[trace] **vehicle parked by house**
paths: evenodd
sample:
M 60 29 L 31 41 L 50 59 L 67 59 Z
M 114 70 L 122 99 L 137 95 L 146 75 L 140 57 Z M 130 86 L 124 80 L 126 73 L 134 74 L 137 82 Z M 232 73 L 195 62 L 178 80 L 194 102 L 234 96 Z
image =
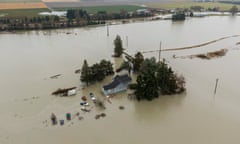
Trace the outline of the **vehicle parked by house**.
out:
M 96 103 L 96 99 L 97 100 L 93 93 L 89 93 L 89 95 L 91 99 L 93 102 L 94 103 Z

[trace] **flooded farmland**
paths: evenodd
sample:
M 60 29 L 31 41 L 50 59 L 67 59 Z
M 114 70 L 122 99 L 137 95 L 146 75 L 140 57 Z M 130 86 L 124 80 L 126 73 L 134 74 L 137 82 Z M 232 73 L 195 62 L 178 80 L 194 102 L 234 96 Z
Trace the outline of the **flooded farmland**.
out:
M 240 42 L 240 17 L 221 16 L 188 19 L 183 22 L 162 21 L 140 22 L 109 26 L 110 34 L 108 38 L 106 26 L 40 31 L 17 32 L 16 34 L 0 34 L 0 87 L 1 91 L 0 98 L 0 144 L 28 144 L 57 143 L 61 144 L 68 143 L 75 144 L 79 143 L 92 144 L 96 143 L 103 144 L 116 144 L 129 143 L 134 144 L 157 143 L 172 144 L 176 143 L 185 144 L 216 144 L 239 143 L 240 119 L 240 101 L 238 83 L 240 71 L 240 45 L 236 44 Z M 90 100 L 91 112 L 81 112 L 79 104 L 82 96 L 93 92 L 98 98 L 105 99 L 100 90 L 102 85 L 110 82 L 111 76 L 101 82 L 82 89 L 79 74 L 74 74 L 75 70 L 81 68 L 85 58 L 89 64 L 94 64 L 104 58 L 112 61 L 117 67 L 122 59 L 112 59 L 113 49 L 113 41 L 118 33 L 122 37 L 123 45 L 128 53 L 132 55 L 139 51 L 144 52 L 145 57 L 158 57 L 159 42 L 162 41 L 162 49 L 173 49 L 169 51 L 163 51 L 161 55 L 176 72 L 185 76 L 187 92 L 181 95 L 165 96 L 150 102 L 145 101 L 139 102 L 129 100 L 126 93 L 117 94 L 111 99 L 111 103 L 106 103 L 106 110 L 96 109 Z M 201 54 L 220 50 L 227 49 L 228 51 L 224 56 L 213 58 L 209 60 L 184 58 L 184 56 Z M 74 118 L 70 121 L 66 121 L 63 126 L 58 125 L 52 126 L 50 119 L 51 113 L 55 113 L 58 119 L 65 119 L 66 112 L 75 114 L 79 112 L 83 119 Z M 68 97 L 61 97 L 51 96 L 52 92 L 59 88 L 73 87 L 75 86 L 79 88 L 76 96 Z M 210 44 L 191 49 L 174 50 L 174 48 L 180 48 L 203 44 L 224 37 L 230 37 Z M 95 120 L 95 114 L 105 113 L 106 117 Z M 217 92 L 214 96 L 215 80 L 219 79 Z M 51 79 L 51 76 L 60 75 L 57 79 Z M 124 110 L 120 110 L 118 106 L 124 106 Z

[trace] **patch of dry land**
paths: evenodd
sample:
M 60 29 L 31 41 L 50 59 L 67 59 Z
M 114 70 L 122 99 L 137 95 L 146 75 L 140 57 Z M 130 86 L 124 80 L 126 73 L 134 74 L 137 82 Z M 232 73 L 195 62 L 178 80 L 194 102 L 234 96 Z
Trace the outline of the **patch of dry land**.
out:
M 177 57 L 174 55 L 173 54 L 173 58 L 181 58 L 183 59 L 188 58 L 192 59 L 193 58 L 197 58 L 211 60 L 209 59 L 221 57 L 225 56 L 228 51 L 228 49 L 220 49 L 222 50 L 212 51 L 214 52 L 209 52 L 201 54 L 197 54 L 184 56 Z
M 0 3 L 0 10 L 15 9 L 34 9 L 43 8 L 47 8 L 47 6 L 42 2 L 20 2 L 18 3 Z

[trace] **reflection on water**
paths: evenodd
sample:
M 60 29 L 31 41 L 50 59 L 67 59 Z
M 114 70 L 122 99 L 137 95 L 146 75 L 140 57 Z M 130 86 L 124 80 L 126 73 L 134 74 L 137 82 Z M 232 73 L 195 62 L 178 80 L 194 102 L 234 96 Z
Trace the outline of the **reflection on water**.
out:
M 84 143 L 88 144 L 99 143 L 105 144 L 136 143 L 140 144 L 152 142 L 157 143 L 171 144 L 175 143 L 214 144 L 239 143 L 240 139 L 238 135 L 240 127 L 239 100 L 239 94 L 238 81 L 240 70 L 238 61 L 240 57 L 239 46 L 235 44 L 240 41 L 238 36 L 213 43 L 199 48 L 179 51 L 162 52 L 162 56 L 176 72 L 185 76 L 187 83 L 187 93 L 182 95 L 164 96 L 150 102 L 136 102 L 128 99 L 126 93 L 120 93 L 111 99 L 112 104 L 105 102 L 107 109 L 103 111 L 94 108 L 93 103 L 89 102 L 93 107 L 91 113 L 81 113 L 80 106 L 81 96 L 94 92 L 98 98 L 104 99 L 101 90 L 101 86 L 111 81 L 111 77 L 107 77 L 104 81 L 83 89 L 80 80 L 80 75 L 73 72 L 81 67 L 85 58 L 90 66 L 104 58 L 113 62 L 116 69 L 120 63 L 121 59 L 113 58 L 113 41 L 118 33 L 125 44 L 128 36 L 128 46 L 126 51 L 133 56 L 137 51 L 147 51 L 159 49 L 159 42 L 162 41 L 162 49 L 195 45 L 228 36 L 240 34 L 239 27 L 240 17 L 209 17 L 188 19 L 183 22 L 159 21 L 132 23 L 121 25 L 110 25 L 110 37 L 106 37 L 106 26 L 53 30 L 19 32 L 15 34 L 0 34 L 0 41 L 0 81 L 1 94 L 0 99 L 0 143 L 27 144 L 41 144 L 43 139 L 48 143 Z M 173 55 L 179 56 L 203 53 L 219 50 L 225 48 L 229 50 L 226 56 L 221 58 L 208 60 L 194 59 L 173 59 Z M 67 112 L 75 113 L 79 112 L 85 119 L 81 121 L 75 119 L 63 126 L 51 126 L 47 121 L 52 111 L 62 120 Z M 52 92 L 59 88 L 66 88 L 76 86 L 80 89 L 75 97 L 65 98 L 51 96 Z M 218 91 L 213 101 L 213 94 L 216 77 L 219 78 Z M 95 120 L 95 115 L 102 112 L 106 113 L 106 118 Z M 158 56 L 157 52 L 144 54 L 145 57 Z M 49 77 L 58 74 L 62 75 L 57 79 L 50 79 Z M 119 110 L 119 106 L 124 106 L 125 110 Z
M 160 122 L 166 118 L 169 113 L 169 111 L 173 112 L 177 112 L 179 108 L 183 107 L 182 106 L 182 102 L 184 99 L 186 95 L 184 94 L 180 95 L 166 96 L 163 96 L 156 100 L 150 102 L 146 101 L 145 101 L 134 103 L 135 117 L 137 121 L 143 121 L 147 123 L 156 122 Z M 157 117 L 155 116 L 158 115 Z

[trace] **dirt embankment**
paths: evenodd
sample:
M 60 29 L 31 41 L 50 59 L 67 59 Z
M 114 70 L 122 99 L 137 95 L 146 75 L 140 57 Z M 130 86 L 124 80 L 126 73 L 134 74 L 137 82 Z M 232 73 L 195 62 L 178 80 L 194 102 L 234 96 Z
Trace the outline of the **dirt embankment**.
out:
M 181 58 L 183 59 L 188 58 L 192 59 L 193 58 L 197 58 L 209 60 L 213 58 L 217 58 L 220 57 L 225 56 L 228 51 L 228 49 L 220 49 L 222 50 L 212 51 L 214 52 L 209 52 L 201 54 L 197 54 L 184 56 L 180 56 L 178 57 L 174 55 L 173 57 L 176 58 Z
M 47 8 L 47 6 L 42 2 L 23 2 L 21 3 L 0 3 L 0 10 L 16 9 L 34 9 L 43 8 Z
M 161 51 L 173 51 L 184 50 L 196 48 L 199 48 L 210 44 L 215 43 L 222 40 L 234 37 L 239 37 L 240 35 L 232 35 L 234 36 L 230 36 L 224 37 L 214 40 L 204 43 L 196 45 L 183 47 L 175 48 L 170 48 L 164 49 Z M 153 50 L 151 51 L 145 51 L 141 53 L 146 53 L 157 52 L 160 50 Z

